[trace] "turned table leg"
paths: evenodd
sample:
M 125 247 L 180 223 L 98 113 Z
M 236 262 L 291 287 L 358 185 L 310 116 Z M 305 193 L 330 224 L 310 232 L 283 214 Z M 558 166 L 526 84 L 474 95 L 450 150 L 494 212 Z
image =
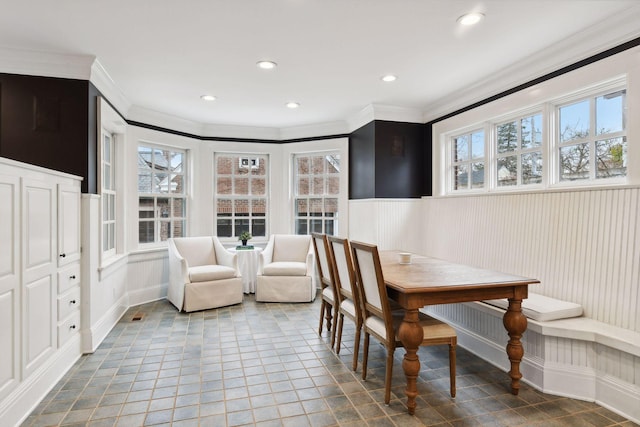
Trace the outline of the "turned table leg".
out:
M 521 305 L 523 300 L 509 298 L 509 306 L 503 317 L 503 322 L 504 326 L 507 331 L 510 338 L 506 348 L 507 354 L 511 364 L 511 369 L 509 372 L 511 379 L 511 390 L 513 395 L 518 395 L 522 375 L 520 371 L 520 363 L 524 354 L 524 350 L 521 342 L 521 338 L 527 327 L 527 318 L 523 315 Z
M 419 323 L 418 309 L 405 310 L 405 315 L 399 329 L 399 337 L 406 351 L 402 364 L 405 375 L 407 379 L 407 387 L 405 392 L 407 396 L 407 405 L 409 414 L 414 415 L 416 406 L 417 386 L 416 382 L 420 369 L 420 363 L 417 352 L 423 340 L 424 334 L 423 330 Z

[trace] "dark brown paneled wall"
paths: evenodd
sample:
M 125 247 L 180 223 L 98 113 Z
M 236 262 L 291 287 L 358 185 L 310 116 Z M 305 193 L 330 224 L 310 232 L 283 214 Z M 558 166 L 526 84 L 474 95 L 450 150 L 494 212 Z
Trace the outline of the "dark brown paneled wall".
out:
M 68 79 L 6 74 L 0 74 L 0 156 L 60 171 L 83 177 L 82 192 L 95 192 L 95 97 L 91 98 L 88 81 Z M 93 125 L 90 127 L 90 99 L 93 99 Z M 93 134 L 93 149 L 91 154 L 89 136 Z
M 425 138 L 427 131 L 422 124 L 376 120 L 356 130 L 350 135 L 349 146 L 349 199 L 382 198 L 415 198 L 431 194 L 431 147 Z

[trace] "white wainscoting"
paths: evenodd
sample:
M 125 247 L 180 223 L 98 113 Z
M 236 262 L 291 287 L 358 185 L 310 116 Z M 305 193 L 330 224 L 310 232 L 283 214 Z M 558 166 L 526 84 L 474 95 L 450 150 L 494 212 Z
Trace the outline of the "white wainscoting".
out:
M 605 327 L 593 335 L 604 335 L 609 328 L 620 333 L 609 337 L 608 344 L 597 339 L 585 338 L 585 331 L 552 332 L 556 328 L 531 321 L 523 339 L 525 355 L 521 368 L 526 382 L 545 392 L 596 402 L 636 422 L 640 421 L 640 343 L 633 342 L 640 332 L 640 196 L 639 188 L 604 189 L 517 194 L 496 194 L 477 196 L 424 198 L 420 200 L 366 200 L 350 201 L 350 239 L 375 243 L 382 249 L 403 249 L 456 262 L 537 278 L 542 284 L 532 286 L 536 293 L 583 304 L 586 317 Z M 429 307 L 429 312 L 445 320 L 457 328 L 460 345 L 506 371 L 510 368 L 505 349 L 508 338 L 503 326 L 500 312 L 479 302 Z

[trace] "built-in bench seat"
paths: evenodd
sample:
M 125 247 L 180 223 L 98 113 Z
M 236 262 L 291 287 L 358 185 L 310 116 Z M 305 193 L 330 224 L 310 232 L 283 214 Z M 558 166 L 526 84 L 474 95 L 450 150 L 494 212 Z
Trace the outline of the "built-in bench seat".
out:
M 549 321 L 577 317 L 582 316 L 583 310 L 581 305 L 571 302 L 565 301 L 542 295 L 533 293 L 529 293 L 528 298 L 523 300 L 522 305 L 522 312 L 528 318 L 538 321 Z M 505 310 L 508 308 L 508 299 L 503 299 L 485 300 L 484 303 L 501 308 Z

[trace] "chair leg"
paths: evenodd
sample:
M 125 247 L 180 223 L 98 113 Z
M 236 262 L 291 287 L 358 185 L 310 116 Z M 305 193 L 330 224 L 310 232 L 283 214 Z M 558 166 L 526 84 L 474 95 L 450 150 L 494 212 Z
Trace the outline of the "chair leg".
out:
M 366 380 L 367 370 L 368 355 L 369 343 L 369 335 L 370 334 L 365 331 L 364 341 L 363 356 L 362 380 Z
M 393 364 L 394 354 L 394 350 L 391 348 L 387 348 L 386 372 L 385 373 L 385 399 L 384 401 L 387 406 L 390 402 L 390 393 L 392 377 Z
M 320 310 L 321 310 L 319 322 L 318 335 L 320 336 L 322 335 L 322 331 L 325 314 L 326 306 L 327 304 L 324 298 L 321 302 L 321 306 Z
M 449 344 L 449 353 L 450 375 L 450 393 L 452 398 L 455 398 L 456 394 L 456 344 Z
M 353 362 L 352 366 L 354 373 L 357 369 L 357 365 L 359 349 L 361 330 L 361 325 L 356 325 L 355 339 L 354 344 L 354 351 Z
M 330 304 L 327 301 L 325 309 L 327 324 L 327 331 L 331 331 L 332 329 L 332 312 L 334 307 Z
M 337 332 L 336 350 L 336 354 L 340 354 L 341 342 L 342 332 L 343 330 L 344 316 L 341 312 L 337 317 Z

